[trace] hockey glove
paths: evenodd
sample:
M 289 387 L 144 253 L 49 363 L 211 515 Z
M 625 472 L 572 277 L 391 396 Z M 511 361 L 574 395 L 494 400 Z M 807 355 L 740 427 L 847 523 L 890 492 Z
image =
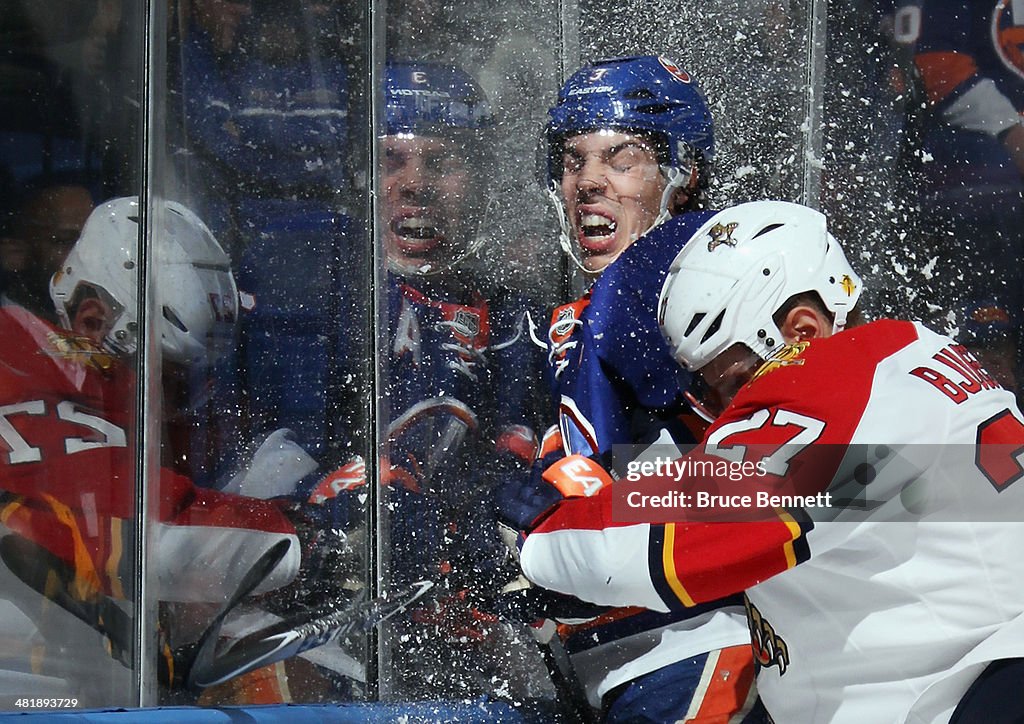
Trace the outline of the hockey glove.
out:
M 532 530 L 565 498 L 594 496 L 604 487 L 612 482 L 611 476 L 599 463 L 590 458 L 579 455 L 563 457 L 556 452 L 535 462 L 530 471 L 511 479 L 497 492 L 496 507 L 503 537 L 508 543 L 507 530 L 515 531 L 516 537 L 523 531 Z
M 280 500 L 281 509 L 294 527 L 299 541 L 301 558 L 299 572 L 292 583 L 268 594 L 263 604 L 272 612 L 280 614 L 291 613 L 298 608 L 313 608 L 331 601 L 348 599 L 353 589 L 361 587 L 362 565 L 362 530 L 344 532 L 335 527 L 332 511 L 324 506 Z

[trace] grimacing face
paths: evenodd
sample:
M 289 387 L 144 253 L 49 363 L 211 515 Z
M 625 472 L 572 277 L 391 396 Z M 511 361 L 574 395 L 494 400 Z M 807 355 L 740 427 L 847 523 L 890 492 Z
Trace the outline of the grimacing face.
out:
M 584 267 L 590 272 L 599 273 L 651 226 L 657 217 L 666 180 L 660 170 L 656 153 L 646 140 L 636 135 L 609 130 L 601 130 L 569 137 L 563 144 L 561 189 L 571 237 L 579 246 Z
M 440 137 L 399 134 L 383 137 L 382 150 L 384 159 L 383 182 L 386 226 L 383 236 L 386 256 L 393 267 L 404 272 L 426 272 L 445 268 L 465 252 L 471 231 L 469 200 L 471 177 L 464 149 L 452 140 Z

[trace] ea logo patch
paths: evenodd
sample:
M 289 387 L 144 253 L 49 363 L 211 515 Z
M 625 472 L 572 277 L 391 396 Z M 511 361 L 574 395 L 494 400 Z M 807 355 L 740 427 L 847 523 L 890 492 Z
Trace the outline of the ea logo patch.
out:
M 658 57 L 659 62 L 666 71 L 679 81 L 689 84 L 691 81 L 691 77 L 687 72 L 683 70 L 676 64 L 662 57 Z

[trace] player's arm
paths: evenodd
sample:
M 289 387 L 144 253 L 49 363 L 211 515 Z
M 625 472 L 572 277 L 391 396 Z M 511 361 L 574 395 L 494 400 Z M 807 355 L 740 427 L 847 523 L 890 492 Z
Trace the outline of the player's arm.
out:
M 612 506 L 616 488 L 607 472 L 591 459 L 573 455 L 548 469 L 544 478 L 561 493 L 561 498 L 536 518 L 527 529 L 521 542 L 520 559 L 524 574 L 537 585 L 602 605 L 619 606 L 636 605 L 659 611 L 678 610 L 734 594 L 794 566 L 810 557 L 805 535 L 813 526 L 800 510 L 774 509 L 759 512 L 755 520 L 737 521 L 721 515 L 722 522 L 626 523 L 615 519 Z
M 900 10 L 902 22 L 897 18 L 897 28 L 904 27 L 903 34 L 897 31 L 900 42 L 917 44 L 914 62 L 923 83 L 928 102 L 940 112 L 944 121 L 954 127 L 988 134 L 998 138 L 1010 154 L 1019 171 L 1024 175 L 1024 131 L 1021 127 L 1021 111 L 997 84 L 996 80 L 979 72 L 974 49 L 969 43 L 970 36 L 963 32 L 963 26 L 971 22 L 971 18 L 962 16 L 966 8 L 956 8 L 961 16 L 952 18 L 942 13 L 942 6 L 922 9 L 909 4 Z

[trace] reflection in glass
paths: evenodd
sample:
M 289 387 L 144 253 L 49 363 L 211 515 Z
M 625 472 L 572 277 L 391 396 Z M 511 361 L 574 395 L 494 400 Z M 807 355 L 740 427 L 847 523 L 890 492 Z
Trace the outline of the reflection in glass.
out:
M 381 241 L 387 266 L 385 338 L 380 358 L 382 419 L 387 421 L 381 467 L 384 547 L 381 560 L 390 586 L 425 578 L 438 581 L 437 599 L 389 627 L 384 640 L 392 678 L 388 697 L 468 699 L 485 695 L 518 702 L 539 698 L 546 691 L 534 650 L 520 630 L 501 621 L 484 606 L 516 573 L 498 533 L 491 501 L 504 476 L 525 470 L 534 447 L 531 369 L 538 370 L 528 338 L 523 333 L 525 300 L 484 273 L 472 254 L 483 249 L 497 138 L 491 107 L 477 82 L 458 67 L 439 63 L 391 61 L 385 71 L 385 133 L 381 141 Z M 525 460 L 516 456 L 516 442 L 527 449 Z

